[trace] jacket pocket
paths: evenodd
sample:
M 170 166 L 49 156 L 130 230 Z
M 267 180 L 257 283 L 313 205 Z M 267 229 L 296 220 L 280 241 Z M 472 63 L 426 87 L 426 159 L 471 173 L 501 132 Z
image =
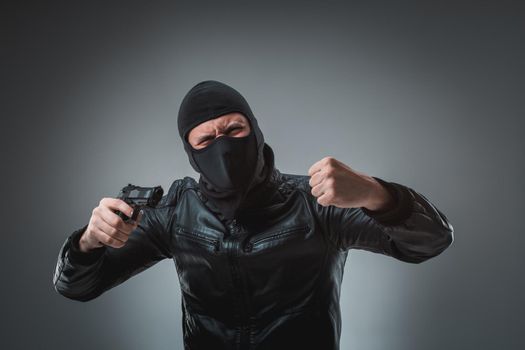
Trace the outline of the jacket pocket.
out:
M 178 226 L 176 229 L 176 233 L 178 236 L 191 241 L 205 247 L 210 248 L 214 251 L 218 251 L 220 248 L 220 243 L 219 239 L 210 237 L 203 233 L 199 232 L 195 230 L 191 230 Z
M 310 225 L 304 225 L 302 226 L 298 226 L 285 229 L 274 232 L 273 233 L 265 234 L 261 237 L 253 238 L 249 239 L 245 246 L 244 251 L 247 252 L 251 252 L 255 248 L 273 241 L 277 240 L 286 239 L 297 234 L 306 232 L 310 229 Z

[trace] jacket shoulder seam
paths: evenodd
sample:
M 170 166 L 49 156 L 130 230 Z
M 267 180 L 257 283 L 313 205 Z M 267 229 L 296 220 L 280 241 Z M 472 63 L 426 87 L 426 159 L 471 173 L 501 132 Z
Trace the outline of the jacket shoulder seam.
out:
M 171 185 L 168 192 L 162 199 L 158 207 L 171 207 L 176 206 L 182 194 L 187 190 L 195 187 L 195 180 L 189 176 L 185 176 L 185 177 L 174 180 Z

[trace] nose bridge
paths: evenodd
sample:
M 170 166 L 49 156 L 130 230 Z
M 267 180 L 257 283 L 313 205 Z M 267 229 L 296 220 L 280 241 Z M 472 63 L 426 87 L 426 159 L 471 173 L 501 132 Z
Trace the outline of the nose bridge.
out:
M 218 125 L 215 125 L 215 131 L 216 135 L 215 137 L 217 138 L 223 135 L 224 135 L 224 131 L 227 129 L 228 123 L 222 123 Z
M 224 135 L 224 133 L 219 130 L 215 132 L 217 133 L 216 134 L 215 138 L 216 138 L 220 137 Z

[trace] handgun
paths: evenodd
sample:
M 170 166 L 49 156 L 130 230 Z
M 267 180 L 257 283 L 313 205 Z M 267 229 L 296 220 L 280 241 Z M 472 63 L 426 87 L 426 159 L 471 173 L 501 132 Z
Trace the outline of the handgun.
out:
M 124 201 L 134 209 L 131 218 L 117 209 L 115 212 L 118 216 L 122 218 L 124 222 L 129 223 L 136 220 L 140 211 L 144 206 L 155 208 L 162 197 L 164 192 L 161 186 L 149 187 L 142 187 L 129 184 L 122 188 L 118 194 L 117 198 Z

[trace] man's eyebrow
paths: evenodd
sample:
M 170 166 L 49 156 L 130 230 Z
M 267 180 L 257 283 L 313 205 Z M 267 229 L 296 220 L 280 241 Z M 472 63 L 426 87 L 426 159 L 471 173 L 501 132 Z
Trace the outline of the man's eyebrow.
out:
M 228 131 L 235 127 L 244 127 L 244 123 L 237 121 L 233 121 L 228 125 L 227 130 Z M 213 138 L 212 137 L 213 134 L 209 133 L 201 135 L 197 139 L 197 143 L 199 143 L 209 138 Z
M 244 123 L 238 121 L 234 121 L 232 122 L 231 122 L 228 126 L 227 130 L 231 129 L 230 128 L 239 126 L 243 127 L 244 125 Z

